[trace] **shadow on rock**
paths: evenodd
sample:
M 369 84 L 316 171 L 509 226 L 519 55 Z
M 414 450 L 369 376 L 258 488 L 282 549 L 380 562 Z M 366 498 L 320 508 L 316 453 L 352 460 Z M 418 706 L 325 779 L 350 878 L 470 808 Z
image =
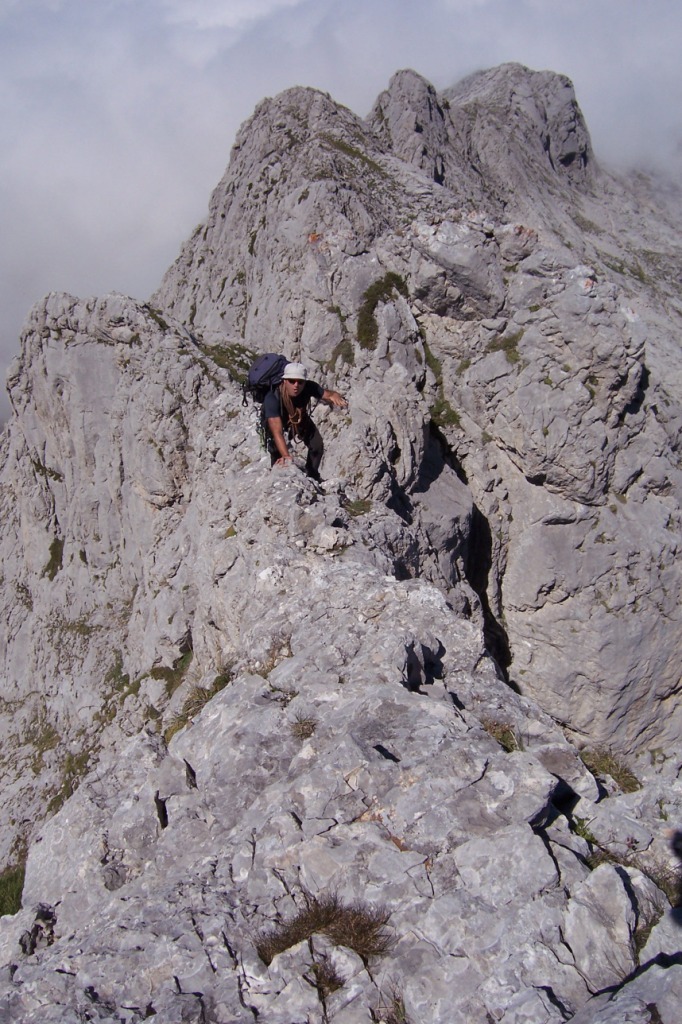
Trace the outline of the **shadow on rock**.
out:
M 489 578 L 492 567 L 492 535 L 488 521 L 475 504 L 473 508 L 471 535 L 466 566 L 467 580 L 479 598 L 484 616 L 484 637 L 486 646 L 502 671 L 505 681 L 516 690 L 508 675 L 508 669 L 511 662 L 511 655 L 508 637 L 506 631 L 491 610 L 488 595 Z

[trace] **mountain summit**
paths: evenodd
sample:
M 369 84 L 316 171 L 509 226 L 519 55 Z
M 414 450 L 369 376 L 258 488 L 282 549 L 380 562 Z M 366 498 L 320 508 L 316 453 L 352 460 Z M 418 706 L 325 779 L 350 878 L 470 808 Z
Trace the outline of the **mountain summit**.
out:
M 14 414 L 1 444 L 3 638 L 0 716 L 4 795 L 0 842 L 8 882 L 24 876 L 22 909 L 0 920 L 0 1004 L 11 1020 L 355 1022 L 441 1021 L 449 1024 L 675 1022 L 682 993 L 678 918 L 679 874 L 682 576 L 677 560 L 682 534 L 679 192 L 643 175 L 617 178 L 598 164 L 569 80 L 507 63 L 441 93 L 410 69 L 397 72 L 365 121 L 315 89 L 294 88 L 261 103 L 241 129 L 207 213 L 148 303 L 115 294 L 88 300 L 52 293 L 31 311 L 7 381 Z M 348 413 L 314 411 L 326 446 L 320 485 L 293 466 L 272 471 L 258 441 L 258 410 L 242 401 L 241 382 L 253 357 L 281 351 L 348 398 Z

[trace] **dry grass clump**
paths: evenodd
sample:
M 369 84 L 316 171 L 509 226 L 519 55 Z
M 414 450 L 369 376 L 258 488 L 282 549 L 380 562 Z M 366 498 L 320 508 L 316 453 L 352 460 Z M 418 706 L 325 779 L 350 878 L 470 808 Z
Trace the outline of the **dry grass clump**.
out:
M 291 725 L 291 731 L 294 737 L 298 739 L 303 740 L 310 738 L 314 734 L 317 724 L 317 720 L 312 716 L 298 713 Z
M 323 895 L 317 898 L 305 893 L 305 905 L 288 921 L 283 921 L 261 934 L 256 943 L 256 949 L 263 962 L 269 965 L 275 956 L 303 941 L 308 941 L 316 932 L 325 935 L 333 945 L 349 947 L 366 963 L 371 959 L 385 955 L 393 948 L 394 939 L 387 926 L 390 914 L 384 907 L 374 907 L 359 900 L 347 905 L 335 894 Z
M 682 906 L 682 874 L 678 867 L 673 867 L 659 859 L 651 861 L 642 856 L 635 855 L 624 859 L 625 866 L 631 866 L 642 872 L 663 892 L 671 907 L 676 908 Z
M 408 1024 L 408 1019 L 404 999 L 398 985 L 392 982 L 387 991 L 382 992 L 378 1005 L 370 1009 L 372 1020 L 378 1024 Z
M 630 793 L 641 789 L 641 783 L 625 764 L 619 760 L 608 750 L 602 748 L 593 750 L 584 750 L 579 753 L 581 759 L 590 772 L 598 778 L 602 778 L 606 775 L 610 776 L 624 793 Z
M 664 895 L 671 907 L 676 908 L 682 904 L 682 876 L 678 868 L 672 867 L 660 860 L 650 860 L 644 856 L 632 852 L 625 855 L 607 849 L 595 842 L 595 847 L 586 858 L 587 865 L 592 871 L 604 863 L 615 864 L 623 867 L 636 869 L 651 880 Z
M 665 907 L 662 900 L 659 904 L 655 905 L 653 909 L 649 914 L 640 916 L 634 932 L 632 935 L 632 946 L 633 952 L 639 964 L 640 954 L 645 947 L 654 928 L 663 916 L 665 912 Z
M 501 721 L 489 718 L 485 718 L 481 720 L 481 725 L 490 736 L 499 743 L 506 752 L 510 752 L 523 750 L 523 746 L 520 740 L 516 735 L 510 725 Z
M 232 678 L 231 671 L 227 670 L 215 677 L 213 684 L 208 688 L 196 686 L 192 687 L 183 704 L 182 709 L 171 718 L 164 732 L 164 737 L 167 743 L 178 732 L 193 720 L 210 700 L 230 683 Z
M 316 988 L 320 1001 L 324 1004 L 329 995 L 343 987 L 345 980 L 338 970 L 328 954 L 323 954 L 310 965 L 311 976 L 304 976 L 306 980 Z

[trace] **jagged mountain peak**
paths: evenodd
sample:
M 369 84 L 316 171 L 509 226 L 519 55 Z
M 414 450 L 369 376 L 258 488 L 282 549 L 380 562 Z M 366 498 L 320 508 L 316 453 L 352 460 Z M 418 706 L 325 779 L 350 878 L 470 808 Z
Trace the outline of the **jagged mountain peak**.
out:
M 392 77 L 386 90 L 380 94 L 367 120 L 379 138 L 383 140 L 395 155 L 425 171 L 439 184 L 443 184 L 445 179 L 445 152 L 449 144 L 446 114 L 435 88 L 424 78 L 408 68 L 398 72 Z
M 262 100 L 238 131 L 233 148 L 232 162 L 247 147 L 260 142 L 267 148 L 268 137 L 273 150 L 280 149 L 284 151 L 316 136 L 320 131 L 329 130 L 331 124 L 338 123 L 341 131 L 343 125 L 355 125 L 360 121 L 357 116 L 337 102 L 327 93 L 311 87 L 296 86 L 285 90 L 275 96 Z
M 435 181 L 462 195 L 484 199 L 499 209 L 523 207 L 524 197 L 533 194 L 535 204 L 549 198 L 556 206 L 556 186 L 588 189 L 596 171 L 589 134 L 569 78 L 550 72 L 533 72 L 519 64 L 506 64 L 492 70 L 474 73 L 456 86 L 439 94 L 427 80 L 409 69 L 397 73 L 377 101 L 367 121 L 397 156 L 429 173 Z
M 382 116 L 381 112 L 386 104 L 401 106 L 405 115 L 409 116 L 413 109 L 423 107 L 426 102 L 426 112 L 429 118 L 440 112 L 436 109 L 438 105 L 438 93 L 434 86 L 423 76 L 412 69 L 406 68 L 398 71 L 390 78 L 387 88 L 379 95 L 372 109 L 377 112 L 370 115 L 371 120 L 377 119 L 381 121 Z
M 496 172 L 499 177 L 506 172 L 514 172 L 510 182 L 512 189 L 522 184 L 519 173 L 525 163 L 540 173 L 549 169 L 560 179 L 575 187 L 587 188 L 592 181 L 595 161 L 588 129 L 577 102 L 573 85 L 567 76 L 548 71 L 533 71 L 520 64 L 509 63 L 493 69 L 474 73 L 443 93 L 456 111 L 470 122 L 466 132 L 484 162 L 485 170 Z M 485 136 L 497 133 L 499 140 L 491 152 Z
M 485 209 L 498 218 L 526 215 L 566 237 L 570 212 L 586 182 L 589 136 L 580 150 L 583 121 L 576 107 L 569 127 L 572 91 L 563 78 L 511 66 L 497 76 L 480 75 L 461 94 L 461 105 L 438 93 L 426 79 L 409 69 L 397 72 L 365 121 L 324 93 L 298 86 L 261 103 L 238 135 L 225 176 L 213 192 L 207 221 L 187 244 L 153 299 L 201 330 L 254 338 L 255 347 L 279 317 L 276 310 L 305 308 L 307 298 L 282 295 L 272 265 L 281 261 L 305 263 L 314 244 L 318 269 L 328 245 L 343 256 L 363 258 L 379 236 L 398 232 L 417 217 L 435 222 L 454 207 L 470 215 Z M 316 300 L 349 316 L 357 302 L 358 285 L 345 297 L 339 274 L 314 288 Z M 284 346 L 298 350 L 302 313 L 281 327 Z M 327 358 L 343 340 L 332 315 L 327 328 L 330 339 Z M 476 90 L 494 94 L 478 113 Z M 495 302 L 475 305 L 472 310 L 496 312 Z M 511 106 L 516 120 L 511 139 L 507 115 Z M 361 275 L 362 291 L 372 283 L 367 273 Z M 392 268 L 402 274 L 401 259 L 391 259 Z M 500 106 L 499 93 L 505 93 L 507 106 Z M 567 89 L 562 105 L 555 97 Z M 576 162 L 568 157 L 576 146 Z

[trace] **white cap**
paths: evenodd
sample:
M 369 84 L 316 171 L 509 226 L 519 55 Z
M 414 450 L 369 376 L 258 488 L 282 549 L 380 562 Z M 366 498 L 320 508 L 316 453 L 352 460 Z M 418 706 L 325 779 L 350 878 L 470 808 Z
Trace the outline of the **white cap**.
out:
M 283 374 L 283 379 L 303 380 L 304 381 L 308 379 L 307 369 L 303 364 L 294 362 L 286 364 Z

